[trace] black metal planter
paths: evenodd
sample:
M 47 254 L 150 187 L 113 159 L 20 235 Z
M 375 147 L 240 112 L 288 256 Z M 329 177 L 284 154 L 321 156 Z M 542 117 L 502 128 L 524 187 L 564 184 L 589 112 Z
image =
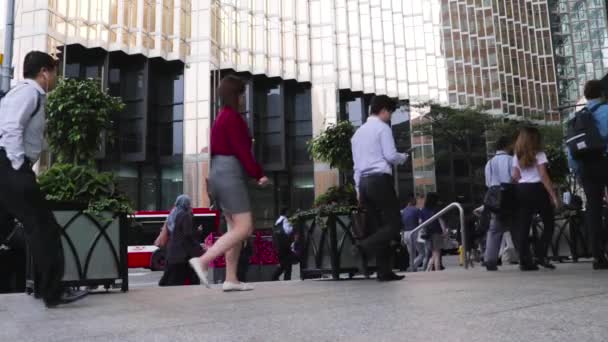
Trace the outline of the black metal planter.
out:
M 319 278 L 325 275 L 331 275 L 334 280 L 340 279 L 340 274 L 348 274 L 350 278 L 359 272 L 360 261 L 352 254 L 352 247 L 355 241 L 352 235 L 351 215 L 342 215 L 328 214 L 327 216 L 319 217 L 312 215 L 302 223 L 301 230 L 303 232 L 304 246 L 300 268 L 301 278 L 306 279 Z M 371 258 L 368 262 L 369 271 L 373 271 L 375 267 L 375 260 Z M 319 220 L 325 220 L 326 224 L 320 224 Z
M 103 219 L 97 218 L 83 212 L 84 207 L 64 204 L 55 204 L 52 210 L 61 228 L 65 270 L 63 282 L 66 287 L 79 287 L 84 286 L 93 288 L 102 286 L 106 289 L 119 288 L 124 292 L 128 291 L 128 257 L 127 253 L 128 229 L 127 219 L 123 216 L 114 217 L 112 213 L 103 213 Z M 28 266 L 26 286 L 26 291 L 30 293 L 34 292 L 33 265 L 30 253 L 28 252 Z

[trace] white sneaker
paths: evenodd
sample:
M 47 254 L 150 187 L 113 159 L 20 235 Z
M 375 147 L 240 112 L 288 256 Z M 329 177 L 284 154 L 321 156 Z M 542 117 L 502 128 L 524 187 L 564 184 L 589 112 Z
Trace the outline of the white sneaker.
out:
M 222 288 L 224 292 L 246 291 L 251 291 L 255 288 L 254 287 L 250 285 L 243 282 L 238 283 L 238 284 L 230 282 L 224 282 Z
M 199 258 L 191 258 L 189 261 L 190 266 L 192 267 L 201 282 L 201 284 L 208 288 L 210 288 L 210 287 L 208 279 L 208 271 L 204 271 L 203 269 Z

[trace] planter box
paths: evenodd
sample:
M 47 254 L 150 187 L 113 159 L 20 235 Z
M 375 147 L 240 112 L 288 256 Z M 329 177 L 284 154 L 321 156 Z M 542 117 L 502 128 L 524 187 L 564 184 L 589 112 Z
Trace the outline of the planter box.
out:
M 111 213 L 103 213 L 103 221 L 84 213 L 82 207 L 62 205 L 56 207 L 53 212 L 61 228 L 65 267 L 63 281 L 65 286 L 83 286 L 94 287 L 103 286 L 107 289 L 119 287 L 124 293 L 128 290 L 127 226 L 125 217 L 117 217 L 113 218 Z M 32 264 L 28 256 L 28 272 L 27 291 L 30 293 L 34 291 L 34 279 L 30 276 Z
M 317 217 L 312 216 L 303 223 L 301 229 L 303 233 L 304 243 L 304 247 L 301 262 L 301 279 L 318 278 L 327 274 L 331 275 L 333 279 L 340 279 L 340 274 L 347 274 L 351 277 L 358 273 L 360 263 L 358 259 L 353 256 L 351 251 L 355 241 L 351 232 L 351 219 L 350 215 L 330 215 L 321 219 L 327 220 L 326 227 L 322 228 L 317 221 Z M 370 271 L 374 271 L 375 265 L 375 258 L 369 258 L 368 265 Z

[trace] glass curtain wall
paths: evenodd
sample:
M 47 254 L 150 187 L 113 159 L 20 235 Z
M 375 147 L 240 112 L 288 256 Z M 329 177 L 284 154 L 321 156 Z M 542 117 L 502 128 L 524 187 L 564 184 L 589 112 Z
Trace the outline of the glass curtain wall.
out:
M 120 96 L 127 106 L 121 113 L 115 113 L 113 119 L 117 134 L 114 144 L 106 141 L 100 149 L 98 164 L 102 170 L 115 172 L 120 189 L 132 200 L 136 209 L 143 210 L 169 209 L 183 189 L 182 163 L 183 145 L 183 107 L 184 89 L 183 62 L 169 62 L 159 59 L 148 59 L 141 56 L 129 56 L 121 52 L 107 52 L 102 49 L 87 49 L 79 45 L 69 45 L 64 52 L 64 76 L 71 78 L 91 78 L 99 80 L 112 96 Z

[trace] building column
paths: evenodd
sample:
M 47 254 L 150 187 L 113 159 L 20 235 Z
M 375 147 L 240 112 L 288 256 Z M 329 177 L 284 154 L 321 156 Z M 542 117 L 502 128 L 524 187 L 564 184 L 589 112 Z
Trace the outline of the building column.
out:
M 336 49 L 335 26 L 335 4 L 329 1 L 311 0 L 309 9 L 310 23 L 310 43 L 314 52 L 310 56 L 312 89 L 311 89 L 313 136 L 317 136 L 327 127 L 332 124 L 336 124 L 338 120 L 338 114 L 339 100 L 337 92 L 338 87 L 337 76 Z M 330 169 L 327 164 L 315 161 L 314 169 L 315 197 L 325 193 L 328 188 L 339 185 L 339 170 Z
M 212 49 L 210 37 L 211 26 L 214 19 L 211 15 L 212 0 L 200 0 L 192 2 L 192 17 L 198 19 L 193 21 L 191 44 L 193 53 L 186 59 L 184 97 L 184 150 L 183 173 L 183 192 L 191 196 L 194 207 L 209 207 L 210 203 L 207 194 L 206 180 L 208 176 L 210 155 L 209 147 L 211 120 L 211 71 L 217 69 L 210 56 Z M 173 48 L 179 48 L 176 44 Z

